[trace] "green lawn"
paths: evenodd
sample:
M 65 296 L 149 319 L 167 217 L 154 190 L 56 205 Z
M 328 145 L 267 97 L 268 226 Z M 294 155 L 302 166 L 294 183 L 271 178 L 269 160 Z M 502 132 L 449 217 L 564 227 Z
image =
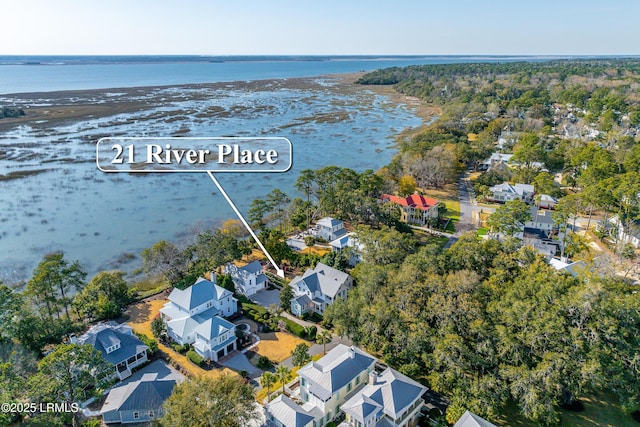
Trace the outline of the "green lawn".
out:
M 585 407 L 584 411 L 580 412 L 573 412 L 562 410 L 560 427 L 639 427 L 640 423 L 634 421 L 631 416 L 623 413 L 613 394 L 598 391 L 592 393 L 587 397 L 581 399 Z M 529 427 L 537 426 L 538 425 L 521 417 L 515 405 L 507 409 L 502 419 L 490 420 L 498 426 Z

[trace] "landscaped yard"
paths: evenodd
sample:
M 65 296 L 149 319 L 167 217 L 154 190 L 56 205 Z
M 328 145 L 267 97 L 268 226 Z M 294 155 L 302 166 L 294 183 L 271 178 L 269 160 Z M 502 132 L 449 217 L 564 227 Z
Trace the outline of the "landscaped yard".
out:
M 261 339 L 260 343 L 253 349 L 258 355 L 262 355 L 267 357 L 273 362 L 278 363 L 290 357 L 293 350 L 299 343 L 305 343 L 307 342 L 289 333 L 281 332 L 272 332 L 270 333 L 260 333 L 259 335 Z
M 256 393 L 256 401 L 263 402 L 267 395 L 267 390 L 263 388 Z M 282 382 L 278 381 L 269 389 L 272 394 L 273 398 L 276 396 L 273 396 L 274 392 L 278 390 L 278 389 L 282 390 Z M 292 368 L 290 378 L 285 384 L 291 382 L 297 376 L 297 372 L 300 368 L 295 367 Z M 313 361 L 319 360 L 322 356 L 322 354 L 318 354 L 311 357 Z
M 426 196 L 434 198 L 444 203 L 446 207 L 445 217 L 451 218 L 452 222 L 458 222 L 460 218 L 460 203 L 457 188 L 457 184 L 447 184 L 444 189 L 439 190 L 429 189 L 422 189 L 422 193 Z
M 134 332 L 144 334 L 152 339 L 153 337 L 151 330 L 151 323 L 153 319 L 159 312 L 159 310 L 168 300 L 161 298 L 152 300 L 142 301 L 130 306 L 127 310 L 127 314 L 129 317 L 128 324 L 133 328 Z M 206 376 L 215 378 L 224 373 L 230 373 L 235 374 L 235 372 L 227 368 L 206 370 L 197 366 L 187 359 L 187 357 L 176 352 L 163 344 L 158 343 L 159 351 L 161 351 L 187 371 L 191 376 Z

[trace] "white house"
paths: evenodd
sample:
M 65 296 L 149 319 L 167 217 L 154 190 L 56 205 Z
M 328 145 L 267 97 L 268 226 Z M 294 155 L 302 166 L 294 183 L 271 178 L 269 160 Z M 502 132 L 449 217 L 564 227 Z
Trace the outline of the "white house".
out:
M 227 264 L 225 267 L 225 273 L 231 275 L 236 291 L 246 296 L 250 296 L 261 290 L 265 289 L 268 285 L 269 281 L 267 276 L 263 273 L 262 265 L 259 261 L 255 261 L 242 267 L 239 267 L 232 263 Z
M 102 354 L 103 358 L 115 366 L 115 374 L 120 381 L 131 376 L 132 370 L 148 361 L 147 351 L 148 347 L 139 339 L 133 333 L 132 328 L 125 324 L 117 324 L 113 322 L 100 323 L 91 327 L 86 333 L 71 341 L 80 344 L 90 344 Z
M 349 265 L 354 266 L 362 261 L 362 254 L 364 250 L 364 246 L 359 240 L 356 233 L 350 232 L 341 237 L 330 242 L 331 247 L 333 252 L 342 252 L 348 249 L 349 261 L 348 259 Z
M 204 358 L 216 361 L 236 349 L 235 325 L 222 318 L 222 316 L 231 316 L 237 312 L 237 301 L 229 291 L 206 279 L 199 278 L 196 283 L 183 290 L 174 289 L 169 296 L 169 301 L 160 309 L 160 313 L 167 327 L 168 335 L 175 341 L 182 345 L 187 344 L 193 344 L 194 350 Z M 211 274 L 214 281 L 215 275 Z
M 534 199 L 534 186 L 527 184 L 516 184 L 512 185 L 506 182 L 489 188 L 491 193 L 490 200 L 503 203 L 510 201 L 519 199 L 526 203 L 533 203 Z
M 370 372 L 368 383 L 339 408 L 346 414 L 346 420 L 339 427 L 377 426 L 382 425 L 392 427 L 403 427 L 411 425 L 416 425 L 424 402 L 422 395 L 428 390 L 424 386 L 410 378 L 388 367 L 382 373 L 378 374 L 374 371 Z
M 339 406 L 343 404 L 350 395 L 367 383 L 368 374 L 373 371 L 377 359 L 356 347 L 340 344 L 316 362 L 310 362 L 298 370 L 299 389 L 297 393 L 301 404 L 297 404 L 286 398 L 277 398 L 265 405 L 265 410 L 268 421 L 271 425 L 287 427 L 312 426 L 321 427 L 330 422 L 339 412 Z
M 483 161 L 480 166 L 480 170 L 494 169 L 502 166 L 506 166 L 510 160 L 513 154 L 509 154 L 499 153 L 495 152 L 490 157 Z
M 346 298 L 347 292 L 353 284 L 353 280 L 348 274 L 328 266 L 322 263 L 318 263 L 314 269 L 307 269 L 303 275 L 295 277 L 289 284 L 293 289 L 294 297 L 291 301 L 291 310 L 294 315 L 301 316 L 306 313 L 311 312 L 315 312 L 319 314 L 323 314 L 326 307 L 332 303 L 338 298 Z
M 525 228 L 531 228 L 541 230 L 547 232 L 548 236 L 549 232 L 555 228 L 554 220 L 552 216 L 553 215 L 551 211 L 543 210 L 539 209 L 535 206 L 531 206 L 530 211 L 531 219 L 525 223 Z
M 346 234 L 343 221 L 329 217 L 325 217 L 316 222 L 316 234 L 329 242 L 341 237 Z
M 285 427 L 321 427 L 326 425 L 343 411 L 347 419 L 339 425 L 343 427 L 368 426 L 407 426 L 415 421 L 424 402 L 422 396 L 427 389 L 422 385 L 392 369 L 388 368 L 379 374 L 375 371 L 376 361 L 374 357 L 355 347 L 339 344 L 318 361 L 310 362 L 298 370 L 298 378 L 294 383 L 300 386 L 293 390 L 291 396 L 280 395 L 265 405 L 268 426 Z

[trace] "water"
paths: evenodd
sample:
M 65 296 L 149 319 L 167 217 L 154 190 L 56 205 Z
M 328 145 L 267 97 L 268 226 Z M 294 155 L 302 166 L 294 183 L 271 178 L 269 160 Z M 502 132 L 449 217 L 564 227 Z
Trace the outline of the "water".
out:
M 396 66 L 470 62 L 497 62 L 527 60 L 542 60 L 546 57 L 521 57 L 493 56 L 481 57 L 459 56 L 365 57 L 267 57 L 20 57 L 0 56 L 0 94 L 30 92 L 165 85 L 263 79 L 316 76 L 326 74 L 338 74 L 372 70 Z
M 360 87 L 342 87 L 335 79 L 317 77 L 304 84 L 288 84 L 280 80 L 255 83 L 222 83 L 210 88 L 177 87 L 147 88 L 128 96 L 129 100 L 145 102 L 153 107 L 142 111 L 95 118 L 53 127 L 45 123 L 16 126 L 0 134 L 0 174 L 27 172 L 34 174 L 22 178 L 0 181 L 0 280 L 11 283 L 29 278 L 33 269 L 47 252 L 62 249 L 70 260 L 78 259 L 91 274 L 101 270 L 117 268 L 131 269 L 134 264 L 121 265 L 116 261 L 125 253 L 137 254 L 159 240 L 186 241 L 197 232 L 235 216 L 207 174 L 150 174 L 145 176 L 101 173 L 95 166 L 95 143 L 100 136 L 279 136 L 289 138 L 293 145 L 293 168 L 287 173 L 257 174 L 221 174 L 218 179 L 245 215 L 252 200 L 279 188 L 293 197 L 300 196 L 293 189 L 300 170 L 335 165 L 360 171 L 379 168 L 390 161 L 394 153 L 393 136 L 404 129 L 422 123 L 411 110 Z M 273 78 L 315 76 L 413 64 L 478 61 L 487 59 L 462 57 L 362 58 L 257 58 L 172 58 L 39 57 L 35 58 L 0 57 L 0 104 L 56 105 L 55 96 L 42 95 L 26 100 L 9 93 L 101 88 L 118 88 L 211 82 L 250 81 Z M 73 95 L 69 102 L 89 102 L 99 104 L 126 96 L 122 91 L 110 90 L 103 95 Z M 487 60 L 499 61 L 520 59 L 495 57 Z M 41 65 L 19 65 L 35 62 Z

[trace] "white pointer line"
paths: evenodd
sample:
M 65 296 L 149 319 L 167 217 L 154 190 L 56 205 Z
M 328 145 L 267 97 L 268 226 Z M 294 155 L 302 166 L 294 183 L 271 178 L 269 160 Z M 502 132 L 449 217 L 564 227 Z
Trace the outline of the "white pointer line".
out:
M 266 249 L 248 223 L 239 211 L 235 205 L 229 197 L 221 185 L 217 180 L 214 175 L 212 171 L 207 171 L 208 174 L 217 187 L 243 224 L 257 243 L 277 272 L 277 275 L 284 278 L 284 271 L 279 267 L 271 256 Z

